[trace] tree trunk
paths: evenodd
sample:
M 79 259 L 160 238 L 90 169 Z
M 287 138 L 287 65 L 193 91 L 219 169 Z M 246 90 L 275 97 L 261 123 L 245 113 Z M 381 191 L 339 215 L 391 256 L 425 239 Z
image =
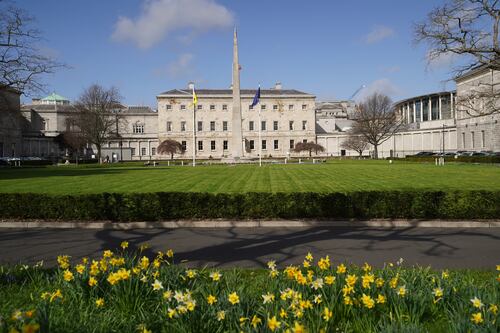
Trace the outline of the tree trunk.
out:
M 101 153 L 101 147 L 100 145 L 96 145 L 97 149 L 97 156 L 99 164 L 102 164 Z
M 310 158 L 312 154 L 312 150 L 309 150 L 309 156 Z
M 363 151 L 361 150 L 362 151 L 358 151 L 360 159 L 362 156 Z
M 378 159 L 378 145 L 374 145 L 374 154 L 373 158 L 376 159 Z
M 171 153 L 171 160 L 173 160 L 173 155 L 175 154 Z

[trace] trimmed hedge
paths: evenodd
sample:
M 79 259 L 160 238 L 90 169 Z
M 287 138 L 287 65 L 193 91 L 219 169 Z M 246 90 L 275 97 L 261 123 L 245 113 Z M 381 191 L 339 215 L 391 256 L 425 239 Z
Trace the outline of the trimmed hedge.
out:
M 500 191 L 363 191 L 365 192 L 333 193 L 302 192 L 292 193 L 255 193 L 221 194 L 178 192 L 136 193 L 110 193 L 79 195 L 54 195 L 23 193 L 0 193 L 0 218 L 75 220 L 152 221 L 178 219 L 214 219 L 218 218 L 237 219 L 278 218 L 319 218 L 340 219 L 397 218 L 422 219 L 500 219 Z
M 445 157 L 445 162 L 451 162 L 474 163 L 500 163 L 500 156 L 458 156 L 457 158 L 449 156 Z M 420 157 L 416 156 L 408 156 L 399 160 L 414 162 L 429 162 L 434 163 L 436 158 L 440 158 L 437 156 L 424 156 Z M 391 159 L 390 157 L 385 159 Z

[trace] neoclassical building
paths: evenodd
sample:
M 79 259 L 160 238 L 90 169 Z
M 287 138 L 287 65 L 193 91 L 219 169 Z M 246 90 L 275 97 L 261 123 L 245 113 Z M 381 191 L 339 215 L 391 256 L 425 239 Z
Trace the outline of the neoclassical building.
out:
M 171 139 L 181 142 L 187 158 L 193 155 L 193 133 L 196 147 L 196 156 L 202 158 L 223 158 L 231 155 L 230 149 L 233 138 L 232 110 L 233 106 L 232 89 L 200 89 L 196 91 L 198 102 L 195 109 L 192 103 L 192 89 L 171 89 L 157 96 L 158 106 L 158 136 L 160 142 L 166 139 Z M 315 141 L 315 96 L 295 90 L 283 89 L 278 83 L 273 89 L 262 89 L 260 103 L 252 108 L 251 106 L 256 90 L 241 89 L 241 124 L 244 150 L 243 157 L 258 157 L 261 148 L 263 157 L 287 157 L 297 142 L 308 141 Z M 195 116 L 195 121 L 193 125 L 193 112 Z

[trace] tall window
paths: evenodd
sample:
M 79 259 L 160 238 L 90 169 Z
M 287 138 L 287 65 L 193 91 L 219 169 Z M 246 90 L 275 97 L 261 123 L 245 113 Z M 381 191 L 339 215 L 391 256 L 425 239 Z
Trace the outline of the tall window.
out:
M 42 124 L 41 129 L 45 131 L 48 130 L 47 121 L 44 119 L 42 119 L 41 124 Z
M 294 123 L 293 121 L 289 121 L 289 130 L 292 131 L 294 126 L 293 127 Z
M 223 121 L 223 131 L 227 131 L 228 129 L 228 122 L 227 121 Z
M 273 110 L 278 110 L 278 105 L 274 104 L 273 106 Z
M 294 149 L 294 140 L 290 140 L 290 149 Z
M 182 104 L 181 106 L 180 104 L 180 109 L 182 110 L 186 110 L 186 105 Z
M 140 124 L 134 124 L 133 127 L 133 133 L 136 134 L 140 134 L 144 133 L 144 125 Z
M 145 156 L 147 153 L 146 149 L 147 148 L 143 147 L 141 149 L 141 155 Z
M 486 144 L 485 146 L 485 132 L 483 129 L 481 132 L 481 147 L 484 148 L 485 148 Z
M 279 144 L 278 140 L 274 140 L 274 148 L 276 151 L 279 147 L 278 142 Z
M 156 149 L 157 148 L 153 147 L 151 149 L 151 155 L 156 155 Z
M 223 111 L 227 110 L 227 104 L 223 104 L 222 106 L 222 110 L 225 110 Z
M 254 140 L 250 140 L 249 142 L 249 146 L 250 150 L 254 150 L 255 148 L 255 144 Z
M 464 132 L 460 133 L 462 134 L 462 146 L 465 150 L 465 133 Z
M 199 151 L 203 151 L 203 141 L 198 141 L 198 149 Z
M 223 142 L 223 150 L 228 150 L 228 142 L 229 141 L 225 140 Z
M 261 110 L 265 110 L 266 109 L 266 105 L 264 104 L 261 105 Z
M 187 142 L 185 141 L 181 141 L 181 147 L 182 151 L 186 151 L 187 147 Z
M 172 105 L 170 104 L 166 104 L 166 109 L 167 111 L 172 110 Z
M 217 141 L 213 140 L 211 142 L 211 150 L 214 151 L 216 150 L 216 142 Z
M 210 105 L 210 110 L 215 110 L 215 105 Z
M 131 148 L 131 155 L 134 155 L 132 156 L 136 155 L 136 149 L 135 148 Z
M 210 131 L 215 131 L 215 121 L 211 121 L 210 124 Z
M 261 130 L 264 131 L 266 130 L 266 121 L 261 121 Z
M 168 121 L 166 125 L 167 132 L 173 131 L 172 130 L 172 122 Z
M 278 130 L 278 121 L 273 121 L 273 130 L 276 131 Z
M 186 131 L 186 123 L 187 122 L 183 121 L 181 123 L 181 131 Z
M 302 121 L 302 130 L 306 130 L 307 128 L 307 121 Z
M 415 122 L 420 122 L 421 120 L 421 112 L 422 104 L 420 100 L 419 100 L 414 103 L 415 108 L 415 118 L 416 116 Z
M 436 97 L 431 99 L 431 114 L 432 120 L 436 120 L 439 119 L 439 98 Z
M 201 104 L 197 104 L 197 110 L 202 110 L 203 109 L 203 105 Z
M 262 140 L 261 146 L 262 148 L 262 150 L 266 150 L 267 148 L 267 142 L 266 140 Z
M 423 121 L 428 121 L 429 119 L 429 101 L 428 99 L 424 99 L 422 102 L 423 108 Z
M 293 110 L 294 105 L 293 104 L 289 104 L 288 107 L 289 110 Z
M 203 129 L 203 125 L 202 121 L 198 121 L 197 126 L 199 132 L 201 132 Z
M 254 130 L 254 121 L 249 121 L 249 130 L 252 131 Z
M 471 147 L 474 148 L 475 148 L 475 138 L 473 130 L 471 133 Z
M 307 105 L 305 104 L 302 105 L 302 110 L 306 110 L 307 109 Z

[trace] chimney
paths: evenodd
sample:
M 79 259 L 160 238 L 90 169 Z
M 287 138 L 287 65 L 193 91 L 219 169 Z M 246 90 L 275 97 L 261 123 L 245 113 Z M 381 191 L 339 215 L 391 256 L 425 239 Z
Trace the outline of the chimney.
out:
M 276 82 L 275 85 L 274 89 L 276 90 L 280 90 L 282 89 L 282 85 L 281 82 Z
M 188 88 L 189 90 L 193 90 L 194 88 L 194 82 L 189 82 L 188 84 Z

